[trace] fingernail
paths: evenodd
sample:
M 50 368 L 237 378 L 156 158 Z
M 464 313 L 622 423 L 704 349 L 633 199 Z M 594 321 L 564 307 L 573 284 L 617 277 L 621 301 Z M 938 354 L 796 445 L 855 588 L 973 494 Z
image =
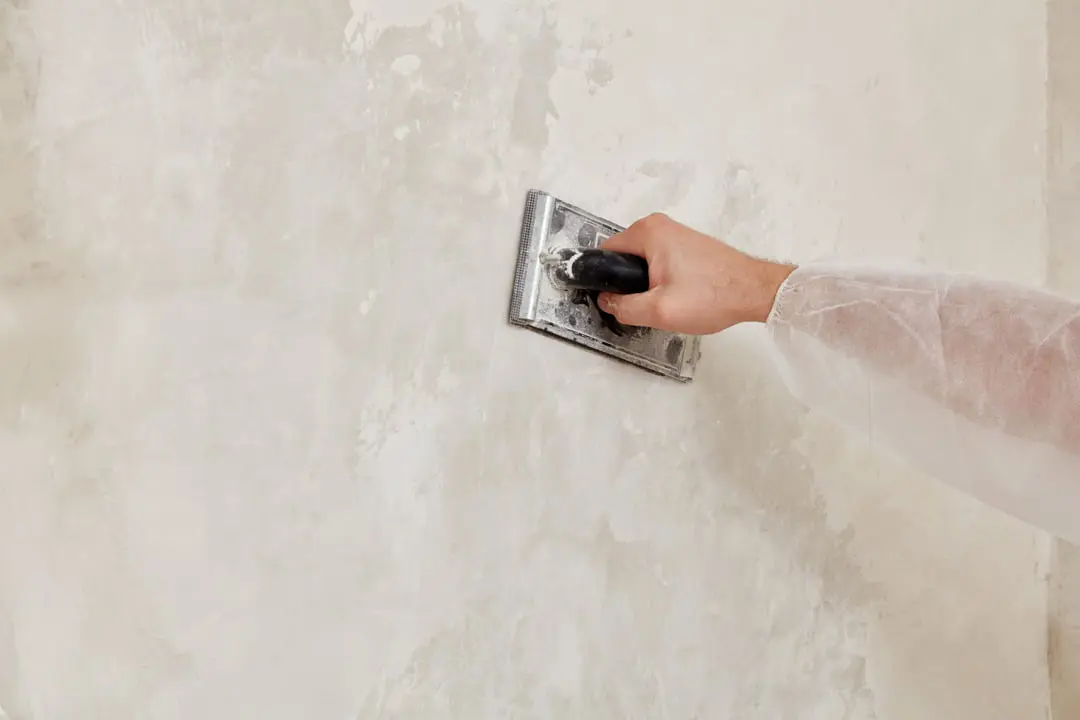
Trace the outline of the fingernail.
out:
M 615 305 L 614 300 L 610 297 L 605 295 L 599 298 L 599 304 L 601 308 L 606 312 L 610 313 L 614 313 Z

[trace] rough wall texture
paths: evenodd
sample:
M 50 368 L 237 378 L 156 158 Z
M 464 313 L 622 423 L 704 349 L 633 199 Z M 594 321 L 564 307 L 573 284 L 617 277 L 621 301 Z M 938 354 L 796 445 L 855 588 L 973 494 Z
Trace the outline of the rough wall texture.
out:
M 831 252 L 917 259 L 1042 283 L 1049 257 L 1044 223 L 1046 20 L 1043 4 L 992 0 L 865 0 L 656 3 L 595 0 L 536 2 L 149 0 L 138 2 L 10 0 L 0 7 L 0 562 L 0 702 L 12 718 L 670 717 L 1039 719 L 1047 714 L 1046 541 L 1025 527 L 892 463 L 796 405 L 778 384 L 753 328 L 708 340 L 698 382 L 684 388 L 507 325 L 504 318 L 523 191 L 537 185 L 623 222 L 658 208 L 757 252 L 803 259 Z
M 1051 252 L 1049 266 L 1051 284 L 1067 292 L 1080 293 L 1080 253 L 1076 250 L 1080 242 L 1080 48 L 1076 41 L 1080 28 L 1080 0 L 1051 0 L 1048 7 L 1049 97 L 1048 217 Z
M 1049 93 L 1048 98 L 1048 230 L 1050 245 L 1049 280 L 1052 286 L 1075 297 L 1080 297 L 1080 44 L 1080 0 L 1051 0 L 1048 6 Z M 1080 548 L 1060 542 L 1054 552 L 1049 624 L 1053 717 L 1062 720 L 1080 717 Z

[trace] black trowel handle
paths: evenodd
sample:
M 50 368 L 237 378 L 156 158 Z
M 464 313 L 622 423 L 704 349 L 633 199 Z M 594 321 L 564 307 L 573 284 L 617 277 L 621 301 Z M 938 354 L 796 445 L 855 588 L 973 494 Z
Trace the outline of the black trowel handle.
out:
M 609 250 L 587 249 L 576 252 L 564 276 L 560 278 L 568 289 L 577 289 L 598 292 L 608 292 L 622 294 L 633 294 L 645 292 L 649 289 L 649 277 L 648 264 L 644 258 L 634 255 Z

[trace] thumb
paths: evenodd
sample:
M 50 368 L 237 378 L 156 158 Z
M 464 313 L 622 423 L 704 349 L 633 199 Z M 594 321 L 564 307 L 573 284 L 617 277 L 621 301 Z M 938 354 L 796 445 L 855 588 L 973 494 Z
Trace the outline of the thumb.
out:
M 615 316 L 620 323 L 631 326 L 652 327 L 657 319 L 656 307 L 659 296 L 659 288 L 642 293 L 625 295 L 612 293 L 601 293 L 598 300 L 601 308 L 605 311 Z

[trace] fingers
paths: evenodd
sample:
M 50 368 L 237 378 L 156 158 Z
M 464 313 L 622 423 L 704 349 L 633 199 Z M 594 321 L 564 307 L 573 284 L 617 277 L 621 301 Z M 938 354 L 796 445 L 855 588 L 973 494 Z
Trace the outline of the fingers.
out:
M 633 226 L 625 231 L 610 237 L 600 247 L 604 250 L 608 250 L 636 255 L 642 257 L 646 257 L 646 251 L 643 233 L 635 232 Z
M 607 239 L 600 247 L 605 250 L 609 250 L 637 255 L 646 258 L 649 241 L 648 223 L 646 219 L 635 223 L 626 230 Z
M 645 293 L 622 295 L 603 292 L 599 297 L 601 308 L 614 315 L 624 325 L 647 327 L 662 327 L 662 319 L 659 309 L 663 289 L 655 286 L 656 276 L 650 276 L 655 287 Z M 665 216 L 660 214 L 654 214 L 636 222 L 623 232 L 613 236 L 601 245 L 602 249 L 632 254 L 649 259 L 649 251 L 671 221 Z
M 644 293 L 624 295 L 609 293 L 602 293 L 599 297 L 599 302 L 602 309 L 616 317 L 620 323 L 631 326 L 650 327 L 658 327 L 659 315 L 657 310 L 660 293 L 659 288 Z

